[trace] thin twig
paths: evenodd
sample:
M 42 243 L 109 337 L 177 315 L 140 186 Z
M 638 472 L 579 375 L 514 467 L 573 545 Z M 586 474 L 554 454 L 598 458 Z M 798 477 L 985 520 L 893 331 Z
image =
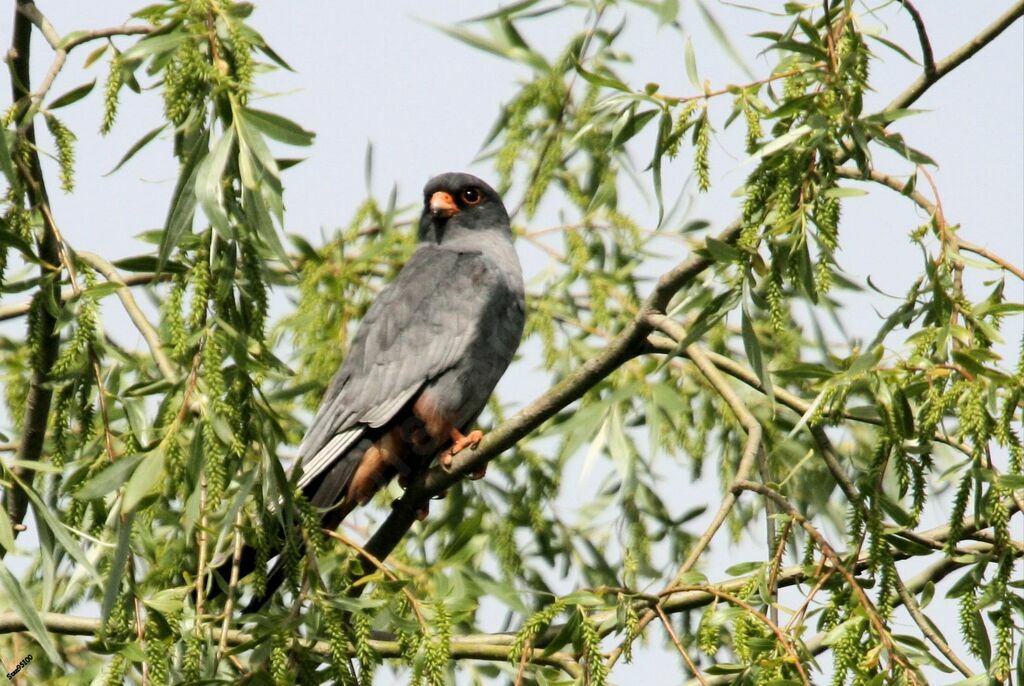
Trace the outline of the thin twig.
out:
M 177 380 L 177 372 L 169 359 L 163 350 L 159 335 L 142 311 L 124 280 L 113 265 L 108 261 L 100 256 L 90 252 L 78 251 L 77 256 L 92 266 L 105 276 L 107 280 L 121 286 L 117 291 L 117 295 L 130 318 L 145 340 L 157 366 L 165 378 L 172 383 Z
M 673 627 L 669 618 L 661 607 L 659 603 L 655 602 L 653 608 L 664 625 L 671 640 L 695 677 L 702 685 L 707 686 L 707 680 L 697 666 L 692 660 L 681 643 Z
M 771 630 L 778 640 L 784 651 L 788 654 L 793 665 L 797 671 L 803 684 L 810 686 L 810 682 L 803 666 L 803 662 L 797 652 L 795 647 L 780 627 L 766 615 L 759 611 L 746 601 L 734 595 L 711 586 L 692 586 L 686 585 L 678 590 L 699 590 L 707 592 L 716 597 L 743 609 L 747 613 L 756 618 Z M 667 589 L 663 594 L 671 594 L 676 589 Z
M 970 40 L 945 58 L 936 63 L 933 73 L 920 76 L 886 106 L 884 113 L 908 107 L 943 77 L 959 66 L 995 39 L 1018 19 L 1024 16 L 1024 0 L 1019 0 L 995 20 Z
M 226 652 L 227 642 L 227 637 L 231 622 L 236 590 L 239 579 L 242 554 L 244 547 L 242 533 L 243 514 L 241 508 L 236 515 L 234 526 L 234 538 L 231 570 L 229 580 L 229 584 L 224 607 L 224 616 L 222 624 L 220 638 L 218 643 L 219 655 L 223 656 Z
M 955 653 L 941 635 L 934 630 L 929 620 L 925 617 L 913 595 L 909 592 L 898 574 L 894 574 L 893 579 L 899 596 L 911 616 L 923 634 L 950 662 L 963 676 L 969 679 L 974 676 L 973 672 Z
M 733 485 L 745 481 L 749 476 L 762 449 L 761 441 L 762 427 L 733 389 L 726 382 L 715 366 L 697 345 L 690 344 L 685 351 L 717 393 L 721 396 L 742 426 L 747 435 Z M 738 499 L 738 491 L 730 486 L 719 509 L 674 576 L 669 586 L 678 586 L 685 575 L 697 562 L 728 516 Z M 685 339 L 685 332 L 679 324 L 665 315 L 652 313 L 645 316 L 645 322 L 679 340 Z M 657 616 L 653 610 L 648 610 L 639 619 L 636 634 L 641 631 Z M 609 669 L 614 665 L 624 650 L 624 645 L 620 645 L 611 652 L 608 659 Z
M 915 26 L 922 52 L 924 71 L 925 77 L 934 78 L 936 71 L 936 67 L 932 47 L 922 18 L 919 12 L 910 0 L 900 0 L 903 6 L 911 16 L 913 22 Z
M 831 564 L 845 579 L 850 589 L 857 597 L 868 619 L 894 662 L 902 667 L 915 683 L 919 683 L 917 671 L 907 660 L 896 646 L 888 629 L 869 596 L 826 539 L 784 496 L 768 487 L 754 482 L 746 481 L 734 484 L 737 490 L 751 491 L 772 499 L 797 523 L 813 538 L 818 548 L 829 560 Z

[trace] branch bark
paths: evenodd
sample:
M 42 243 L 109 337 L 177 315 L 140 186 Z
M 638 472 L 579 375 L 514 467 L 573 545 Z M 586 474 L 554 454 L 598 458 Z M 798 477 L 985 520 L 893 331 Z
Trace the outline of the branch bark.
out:
M 23 136 L 26 148 L 28 175 L 23 174 L 24 192 L 30 208 L 41 213 L 43 220 L 42 233 L 37 237 L 36 247 L 40 264 L 40 293 L 35 305 L 38 309 L 36 342 L 38 349 L 30 379 L 22 436 L 16 459 L 23 463 L 35 462 L 41 457 L 52 398 L 52 390 L 48 384 L 49 372 L 58 356 L 59 336 L 55 330 L 56 320 L 44 305 L 43 298 L 59 297 L 56 274 L 61 259 L 57 232 L 50 213 L 42 210 L 48 206 L 48 197 L 36 144 L 34 126 L 31 119 L 30 78 L 30 60 L 32 25 L 28 16 L 21 11 L 23 7 L 32 3 L 19 0 L 14 18 L 12 44 L 9 61 L 12 74 L 12 97 L 17 107 L 15 122 L 29 115 Z M 12 484 L 4 493 L 4 504 L 16 537 L 27 510 L 27 498 L 17 485 Z M 29 480 L 35 472 L 24 467 L 13 467 L 19 478 Z M 0 559 L 6 554 L 6 550 L 0 549 Z M 30 329 L 29 338 L 34 338 Z

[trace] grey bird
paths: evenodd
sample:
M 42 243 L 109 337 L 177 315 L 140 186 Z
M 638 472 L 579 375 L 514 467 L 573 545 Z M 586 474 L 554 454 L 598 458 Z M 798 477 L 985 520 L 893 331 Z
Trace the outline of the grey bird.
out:
M 426 183 L 417 247 L 396 278 L 376 297 L 357 330 L 345 359 L 331 383 L 301 445 L 295 469 L 301 470 L 298 485 L 313 505 L 326 510 L 323 525 L 333 529 L 355 506 L 364 504 L 395 475 L 406 478 L 423 467 L 447 445 L 440 462 L 447 467 L 453 455 L 480 442 L 482 433 L 470 430 L 518 348 L 526 319 L 521 265 L 513 245 L 509 216 L 498 193 L 477 177 L 463 173 L 445 173 Z
M 469 431 L 519 347 L 525 320 L 524 288 L 520 262 L 513 246 L 509 217 L 498 193 L 479 178 L 465 173 L 444 173 L 427 182 L 416 250 L 397 276 L 374 300 L 360 325 L 340 369 L 332 379 L 300 447 L 294 475 L 306 498 L 322 512 L 322 526 L 332 530 L 358 505 L 364 504 L 395 476 L 408 479 L 439 453 L 442 466 L 449 466 L 452 456 L 482 440 L 481 431 Z M 280 558 L 270 571 L 264 591 L 251 599 L 246 612 L 261 606 L 284 580 L 284 565 Z M 239 561 L 240 577 L 249 574 L 258 564 L 257 550 L 246 546 Z M 216 570 L 220 580 L 210 588 L 208 598 L 220 596 L 233 565 L 229 559 Z

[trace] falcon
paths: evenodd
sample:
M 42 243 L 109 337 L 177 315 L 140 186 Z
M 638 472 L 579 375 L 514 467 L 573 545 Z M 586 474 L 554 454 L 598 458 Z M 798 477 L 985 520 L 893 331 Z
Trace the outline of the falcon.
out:
M 445 173 L 426 183 L 416 250 L 394 280 L 373 301 L 353 338 L 348 354 L 331 382 L 301 445 L 295 469 L 300 471 L 297 484 L 312 504 L 325 511 L 323 525 L 333 529 L 357 506 L 366 504 L 378 490 L 396 476 L 406 479 L 425 466 L 445 446 L 439 462 L 446 468 L 455 454 L 478 444 L 484 434 L 471 428 L 513 357 L 521 339 L 525 320 L 524 289 L 521 266 L 513 245 L 509 216 L 498 193 L 480 179 L 466 173 Z

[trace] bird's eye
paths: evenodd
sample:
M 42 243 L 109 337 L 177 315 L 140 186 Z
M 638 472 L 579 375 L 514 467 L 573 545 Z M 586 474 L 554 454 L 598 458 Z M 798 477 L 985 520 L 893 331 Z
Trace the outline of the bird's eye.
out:
M 475 205 L 480 203 L 482 199 L 481 193 L 476 188 L 469 188 L 461 192 L 461 199 L 468 205 Z

